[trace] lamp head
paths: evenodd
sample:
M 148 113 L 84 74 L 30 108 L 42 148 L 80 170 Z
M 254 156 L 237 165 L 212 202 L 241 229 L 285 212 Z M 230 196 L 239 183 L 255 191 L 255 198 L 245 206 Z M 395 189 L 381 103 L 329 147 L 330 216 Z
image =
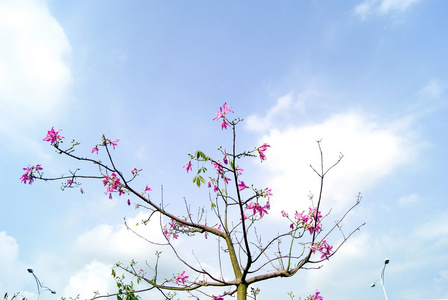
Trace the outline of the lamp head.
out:
M 57 292 L 52 290 L 51 293 L 53 294 L 57 294 L 55 293 Z
M 385 264 L 389 264 L 390 260 L 389 259 L 385 259 L 385 263 L 384 261 Z
M 375 287 L 376 283 L 372 283 L 371 286 L 371 287 Z
M 27 271 L 32 274 L 33 274 L 33 270 L 30 268 L 27 269 Z

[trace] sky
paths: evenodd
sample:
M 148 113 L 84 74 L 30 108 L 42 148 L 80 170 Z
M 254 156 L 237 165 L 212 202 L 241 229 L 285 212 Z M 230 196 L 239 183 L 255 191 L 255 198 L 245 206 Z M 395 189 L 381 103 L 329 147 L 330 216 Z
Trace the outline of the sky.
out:
M 344 159 L 327 175 L 321 209 L 329 214 L 327 229 L 362 195 L 362 201 L 345 221 L 343 229 L 347 232 L 366 222 L 319 270 L 302 270 L 292 278 L 260 282 L 260 299 L 289 299 L 288 291 L 303 299 L 317 289 L 326 300 L 359 299 L 383 299 L 382 287 L 370 285 L 378 279 L 386 258 L 390 260 L 385 271 L 385 286 L 389 299 L 448 299 L 448 187 L 446 181 L 448 134 L 448 41 L 446 37 L 448 3 L 442 0 L 264 1 L 107 1 L 1 0 L 0 5 L 0 177 L 3 190 L 0 203 L 0 294 L 19 292 L 30 299 L 37 299 L 36 282 L 26 269 L 31 267 L 42 282 L 58 294 L 42 293 L 40 299 L 58 299 L 62 296 L 89 298 L 94 290 L 103 293 L 116 291 L 110 270 L 115 262 L 153 261 L 156 249 L 124 228 L 123 217 L 132 225 L 144 218 L 146 212 L 127 205 L 125 198 L 108 199 L 100 182 L 83 182 L 84 195 L 76 189 L 62 191 L 56 182 L 36 182 L 29 186 L 19 182 L 24 167 L 41 163 L 47 176 L 57 176 L 79 167 L 94 174 L 96 169 L 59 155 L 42 139 L 53 125 L 65 138 L 65 145 L 74 138 L 81 143 L 76 153 L 91 157 L 90 149 L 101 140 L 101 135 L 121 139 L 113 154 L 121 169 L 143 168 L 136 186 L 151 185 L 154 199 L 162 198 L 174 208 L 182 207 L 185 199 L 195 209 L 208 201 L 208 188 L 197 189 L 183 167 L 189 154 L 199 149 L 214 157 L 218 146 L 231 147 L 231 136 L 212 118 L 225 102 L 232 107 L 234 117 L 244 118 L 237 131 L 238 149 L 249 150 L 268 142 L 267 160 L 261 163 L 256 159 L 245 161 L 245 179 L 255 186 L 272 188 L 271 210 L 258 229 L 266 234 L 289 226 L 279 212 L 307 209 L 309 193 L 317 194 L 319 180 L 309 165 L 319 166 L 319 152 L 316 141 L 321 140 L 326 165 L 332 165 L 342 152 Z M 212 259 L 217 245 L 196 237 L 199 258 Z M 170 276 L 181 271 L 166 249 L 162 251 L 163 271 Z M 191 242 L 185 237 L 175 243 L 187 256 Z M 152 237 L 160 233 L 150 225 L 141 232 Z M 337 232 L 329 241 L 336 243 L 342 239 Z

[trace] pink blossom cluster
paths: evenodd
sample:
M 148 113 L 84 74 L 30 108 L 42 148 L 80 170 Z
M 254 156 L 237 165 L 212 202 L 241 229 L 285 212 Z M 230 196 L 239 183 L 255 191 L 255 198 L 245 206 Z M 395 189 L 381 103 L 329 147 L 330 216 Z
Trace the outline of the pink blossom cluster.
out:
M 62 130 L 55 131 L 54 128 L 53 126 L 47 133 L 46 137 L 42 140 L 50 142 L 51 145 L 54 145 L 62 141 L 64 138 L 63 136 L 59 135 L 59 132 Z
M 111 140 L 106 138 L 104 134 L 102 136 L 103 143 L 101 145 L 103 146 L 108 145 L 112 145 L 113 149 L 118 145 L 119 139 L 117 139 Z M 101 146 L 98 144 L 92 148 L 91 153 L 95 153 L 98 154 L 99 150 L 98 146 Z
M 223 166 L 221 162 L 219 160 L 218 162 L 214 162 L 212 163 L 216 171 L 220 176 L 226 183 L 227 185 L 231 180 L 231 179 L 225 176 L 225 171 Z
M 270 204 L 268 200 L 267 203 L 263 206 L 256 202 L 249 202 L 246 208 L 253 211 L 252 214 L 255 215 L 258 213 L 260 218 L 261 218 L 266 214 L 268 214 L 268 210 L 270 209 Z
M 315 208 L 309 207 L 309 211 L 307 215 L 305 212 L 299 213 L 296 211 L 294 216 L 294 220 L 291 220 L 287 212 L 283 210 L 281 212 L 282 216 L 289 219 L 292 222 L 289 228 L 293 229 L 303 228 L 309 231 L 310 234 L 322 232 L 321 221 L 322 217 L 322 213 Z M 318 251 L 322 254 L 320 259 L 328 259 L 331 255 L 332 249 L 333 247 L 328 244 L 326 238 L 320 242 L 315 244 L 310 247 L 313 254 Z M 309 299 L 314 299 L 313 297 Z
M 325 239 L 320 242 L 315 244 L 310 247 L 311 250 L 314 254 L 317 250 L 318 251 L 321 253 L 321 259 L 327 259 L 331 256 L 332 248 L 334 248 L 327 243 L 327 239 Z
M 265 190 L 255 190 L 258 196 L 260 196 L 264 198 L 267 198 L 266 204 L 263 206 L 261 205 L 257 202 L 249 202 L 246 207 L 246 209 L 251 210 L 252 210 L 252 215 L 254 216 L 258 214 L 260 219 L 265 215 L 268 214 L 268 210 L 270 210 L 270 196 L 272 196 L 271 189 L 267 188 L 263 189 Z M 238 185 L 241 191 L 245 188 L 242 189 L 243 185 L 247 188 L 247 186 L 245 186 L 244 182 L 240 181 L 242 182 Z M 245 219 L 247 219 L 247 216 L 244 216 Z
M 229 124 L 227 119 L 226 116 L 227 113 L 232 112 L 233 114 L 233 111 L 229 109 L 232 107 L 228 106 L 227 107 L 226 101 L 224 104 L 216 114 L 217 116 L 212 120 L 217 120 L 222 119 L 222 123 L 221 126 L 222 130 L 227 128 L 230 124 Z
M 294 216 L 294 220 L 290 219 L 288 214 L 283 209 L 281 212 L 283 217 L 287 218 L 292 222 L 290 226 L 291 229 L 298 228 L 304 228 L 309 231 L 310 234 L 313 234 L 314 232 L 318 233 L 322 230 L 321 223 L 322 215 L 320 211 L 315 208 L 309 207 L 309 211 L 307 215 L 303 210 L 300 214 L 296 211 Z M 316 212 L 317 214 L 317 220 L 316 217 Z
M 181 272 L 183 273 L 178 274 L 175 278 L 175 280 L 176 284 L 181 285 L 186 285 L 186 281 L 189 276 L 184 275 L 185 273 L 185 271 Z
M 259 156 L 261 160 L 262 163 L 265 159 L 266 161 L 266 155 L 264 153 L 270 145 L 269 145 L 265 143 L 263 145 L 257 148 L 258 154 L 259 152 Z
M 120 196 L 126 193 L 125 192 L 125 191 L 119 177 L 115 174 L 117 173 L 113 173 L 109 176 L 107 176 L 101 181 L 103 181 L 103 185 L 106 186 L 106 190 L 105 194 L 108 194 L 110 199 L 112 199 L 112 193 L 114 192 L 118 192 Z
M 35 176 L 35 172 L 37 172 L 39 174 L 43 169 L 40 164 L 38 164 L 34 166 L 29 166 L 25 168 L 22 169 L 26 171 L 25 172 L 21 177 L 20 180 L 25 184 L 32 184 L 34 181 Z
M 319 290 L 316 290 L 315 294 L 311 295 L 306 298 L 306 300 L 323 300 L 323 297 L 319 295 L 321 293 L 317 291 Z
M 218 192 L 219 190 L 218 186 L 216 185 L 218 184 L 216 184 L 214 179 L 210 179 L 212 180 L 208 182 L 208 187 L 211 188 L 213 183 L 213 190 L 214 192 Z
M 131 173 L 133 176 L 137 176 L 142 170 L 142 169 L 133 168 L 131 171 Z
M 177 239 L 179 235 L 173 232 L 177 229 L 177 226 L 174 220 L 172 218 L 171 221 L 167 224 L 169 225 L 165 225 L 163 229 L 163 233 L 166 239 L 169 240 L 171 239 L 169 238 Z

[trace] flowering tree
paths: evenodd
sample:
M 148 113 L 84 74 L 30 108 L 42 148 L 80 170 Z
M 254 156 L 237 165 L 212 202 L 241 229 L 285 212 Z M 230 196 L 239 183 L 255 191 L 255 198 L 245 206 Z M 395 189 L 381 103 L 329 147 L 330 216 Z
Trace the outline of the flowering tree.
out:
M 299 270 L 321 263 L 334 255 L 345 241 L 364 224 L 347 233 L 343 232 L 340 224 L 346 216 L 360 201 L 360 195 L 355 203 L 331 228 L 324 230 L 323 222 L 325 218 L 320 210 L 324 180 L 328 172 L 340 162 L 342 155 L 331 167 L 325 168 L 321 146 L 318 141 L 321 163 L 318 169 L 312 167 L 320 181 L 320 189 L 316 201 L 311 197 L 309 211 L 281 212 L 282 216 L 288 220 L 290 225 L 280 228 L 281 232 L 268 240 L 263 242 L 257 231 L 257 224 L 263 221 L 270 210 L 271 188 L 257 188 L 243 181 L 243 171 L 242 164 L 244 159 L 257 158 L 262 162 L 267 159 L 266 153 L 271 146 L 265 143 L 248 151 L 236 152 L 236 129 L 242 119 L 229 119 L 228 115 L 234 111 L 225 103 L 220 109 L 213 120 L 221 122 L 221 130 L 232 130 L 232 141 L 229 150 L 220 146 L 218 160 L 200 151 L 190 154 L 188 162 L 184 166 L 187 173 L 194 172 L 193 181 L 198 187 L 205 185 L 210 189 L 210 218 L 204 208 L 193 218 L 190 207 L 186 205 L 186 216 L 179 217 L 163 203 L 156 203 L 149 195 L 152 190 L 149 186 L 135 187 L 132 182 L 143 170 L 134 168 L 128 172 L 120 171 L 112 156 L 112 151 L 118 145 L 119 139 L 110 140 L 103 135 L 101 142 L 93 147 L 91 153 L 93 157 L 101 152 L 107 157 L 107 164 L 96 158 L 77 156 L 74 152 L 79 143 L 73 140 L 68 148 L 62 147 L 64 137 L 52 127 L 43 140 L 49 142 L 59 153 L 84 163 L 92 163 L 100 169 L 96 175 L 80 175 L 78 169 L 67 175 L 56 177 L 45 177 L 41 164 L 26 167 L 21 179 L 24 184 L 31 184 L 36 180 L 62 180 L 62 189 L 78 187 L 82 193 L 81 181 L 86 179 L 101 180 L 109 199 L 115 195 L 124 196 L 130 206 L 132 197 L 136 199 L 136 206 L 149 210 L 150 214 L 144 225 L 157 217 L 166 242 L 157 245 L 169 247 L 185 268 L 171 278 L 162 278 L 158 271 L 160 251 L 156 252 L 156 262 L 151 274 L 146 273 L 133 262 L 128 266 L 117 264 L 112 273 L 116 280 L 119 290 L 117 294 L 100 296 L 96 294 L 95 298 L 114 296 L 123 299 L 138 299 L 138 293 L 156 289 L 167 299 L 173 299 L 173 293 L 184 291 L 199 299 L 198 295 L 204 295 L 209 299 L 221 300 L 228 296 L 236 295 L 238 300 L 247 299 L 249 293 L 255 298 L 260 289 L 247 290 L 249 286 L 255 283 L 273 278 L 294 276 Z M 217 255 L 217 265 L 212 267 L 203 267 L 199 261 L 194 262 L 186 260 L 174 245 L 173 240 L 183 238 L 187 239 L 194 235 L 214 236 L 220 245 Z M 117 268 L 133 276 L 138 284 L 147 283 L 147 288 L 135 289 L 132 282 L 128 284 L 124 282 L 124 275 L 120 276 L 115 272 Z M 338 245 L 329 245 L 328 236 L 336 229 L 343 235 Z M 224 274 L 222 264 L 224 256 L 229 263 L 231 274 Z M 324 299 L 317 292 L 306 299 Z M 197 170 L 193 170 L 193 166 L 197 166 Z M 213 171 L 208 171 L 210 165 Z M 150 238 L 144 238 L 151 243 Z M 219 295 L 211 293 L 218 291 Z

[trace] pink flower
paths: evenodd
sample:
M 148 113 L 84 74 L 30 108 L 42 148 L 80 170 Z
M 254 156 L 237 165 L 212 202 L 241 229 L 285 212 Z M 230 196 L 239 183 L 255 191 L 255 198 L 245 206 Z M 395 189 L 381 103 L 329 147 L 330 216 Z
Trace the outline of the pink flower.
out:
M 131 202 L 129 198 L 127 201 L 128 206 L 132 205 L 131 204 Z
M 314 295 L 309 295 L 311 296 L 307 297 L 307 300 L 323 300 L 323 297 L 318 295 L 320 294 L 320 291 L 319 293 L 317 289 Z
M 172 232 L 177 228 L 177 227 L 174 220 L 172 218 L 171 221 L 168 223 L 169 224 L 164 226 L 163 233 L 167 240 L 170 240 L 171 237 L 175 239 L 179 238 L 178 237 L 178 235 Z
M 132 175 L 134 175 L 135 176 L 138 172 L 139 171 L 135 168 L 134 167 L 131 171 Z
M 268 210 L 270 210 L 270 201 L 268 200 L 265 205 L 265 208 Z
M 71 185 L 72 183 L 72 179 L 68 179 L 67 181 L 67 185 Z
M 270 145 L 269 145 L 265 143 L 263 145 L 258 148 L 257 147 L 258 154 L 259 152 L 259 156 L 261 160 L 262 163 L 265 159 L 266 161 L 266 157 L 264 153 Z
M 192 164 L 190 160 L 189 162 L 184 165 L 183 168 L 186 168 L 187 173 L 192 170 Z
M 81 194 L 84 194 L 84 191 L 81 187 L 80 190 Z
M 110 143 L 113 147 L 114 150 L 116 145 L 117 146 L 119 139 L 116 139 L 112 141 L 109 141 Z
M 281 211 L 282 217 L 290 218 L 289 217 L 288 212 L 287 214 L 284 210 Z
M 144 190 L 145 192 L 148 191 L 152 191 L 152 190 L 147 184 Z
M 267 207 L 265 206 L 261 206 L 257 203 L 249 202 L 247 209 L 252 209 L 253 211 L 253 215 L 254 215 L 258 212 L 260 216 L 260 218 L 264 216 L 266 214 L 268 214 Z
M 226 105 L 226 101 L 223 106 L 219 108 L 221 109 L 216 113 L 217 117 L 216 117 L 212 120 L 217 120 L 217 119 L 225 117 L 225 115 L 229 112 L 235 113 L 231 110 L 230 109 L 231 107 Z
M 311 246 L 310 249 L 311 250 L 313 254 L 318 250 L 319 250 L 319 244 L 315 244 Z
M 212 120 L 217 120 L 221 118 L 222 118 L 223 122 L 222 121 L 221 128 L 223 129 L 227 129 L 228 125 L 230 125 L 227 121 L 225 116 L 228 112 L 232 112 L 234 111 L 230 110 L 231 107 L 226 105 L 226 103 L 224 103 L 224 104 L 216 114 L 217 116 Z
M 261 191 L 261 196 L 265 198 L 268 198 L 268 202 L 270 198 L 271 195 L 272 197 L 272 190 L 268 188 L 265 188 L 265 189 Z
M 175 279 L 176 283 L 176 284 L 181 285 L 186 285 L 186 279 L 190 276 L 185 276 L 185 271 L 183 271 L 183 272 L 177 275 Z
M 95 145 L 92 149 L 91 153 L 97 152 L 95 153 L 98 154 L 99 149 L 97 145 Z
M 244 191 L 242 190 L 249 188 L 245 185 L 244 181 L 240 181 L 239 185 L 238 183 L 239 191 Z
M 218 173 L 218 174 L 223 175 L 223 168 L 220 162 L 213 162 L 213 165 L 215 169 Z
M 120 196 L 125 193 L 125 192 L 118 176 L 114 173 L 113 172 L 110 176 L 106 176 L 102 181 L 103 181 L 103 185 L 106 186 L 106 190 L 105 194 L 108 194 L 110 199 L 112 199 L 112 193 L 118 191 Z
M 51 143 L 53 145 L 58 142 L 65 138 L 64 137 L 57 134 L 62 130 L 55 131 L 53 126 L 47 133 L 47 135 L 43 140 L 43 141 L 47 141 Z
M 243 169 L 238 167 L 236 170 L 238 175 L 242 175 L 242 173 L 244 170 Z
M 333 246 L 331 246 L 328 244 L 326 239 L 323 240 L 313 245 L 310 248 L 313 254 L 317 251 L 321 252 L 321 259 L 326 259 L 328 260 L 332 253 L 332 250 Z
M 40 164 L 38 164 L 34 166 L 29 166 L 25 168 L 22 169 L 26 171 L 25 172 L 21 177 L 20 179 L 25 185 L 26 183 L 31 184 L 34 182 L 34 178 L 35 178 L 34 172 L 36 172 L 39 174 L 43 169 Z
M 216 185 L 214 185 L 213 188 L 214 192 L 218 192 L 219 190 L 218 186 Z
M 224 164 L 228 164 L 227 153 L 225 152 L 223 159 Z
M 316 208 L 309 207 L 309 213 L 307 214 L 303 213 L 305 212 L 299 213 L 296 211 L 294 217 L 296 221 L 296 225 L 304 228 L 309 231 L 310 234 L 313 234 L 315 232 L 319 233 L 322 229 L 321 224 L 322 215 L 320 211 L 319 210 L 318 212 Z M 317 212 L 317 220 L 316 217 L 316 210 Z
M 213 300 L 225 300 L 221 297 L 223 296 L 213 296 Z

